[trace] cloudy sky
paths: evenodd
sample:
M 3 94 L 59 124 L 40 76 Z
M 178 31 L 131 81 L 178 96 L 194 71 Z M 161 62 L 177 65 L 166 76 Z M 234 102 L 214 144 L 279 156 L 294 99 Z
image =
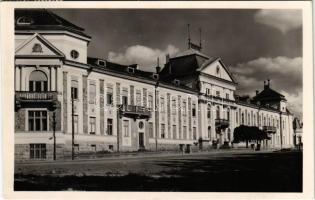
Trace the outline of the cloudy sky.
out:
M 105 58 L 118 63 L 127 64 L 138 63 L 142 69 L 152 71 L 156 63 L 157 56 L 164 63 L 167 52 L 172 55 L 187 49 L 187 24 L 190 24 L 192 41 L 198 44 L 199 40 L 198 28 L 202 28 L 202 37 L 203 53 L 212 57 L 221 57 L 238 81 L 238 94 L 245 94 L 254 95 L 256 89 L 262 90 L 264 80 L 271 78 L 271 87 L 285 95 L 289 103 L 289 107 L 296 115 L 301 116 L 302 112 L 302 16 L 300 10 L 256 10 L 252 9 L 244 10 L 231 9 L 227 10 L 222 9 L 194 10 L 136 10 L 101 9 L 81 10 L 64 10 L 53 10 L 58 14 L 72 22 L 86 29 L 86 33 L 92 36 L 88 52 L 89 56 Z

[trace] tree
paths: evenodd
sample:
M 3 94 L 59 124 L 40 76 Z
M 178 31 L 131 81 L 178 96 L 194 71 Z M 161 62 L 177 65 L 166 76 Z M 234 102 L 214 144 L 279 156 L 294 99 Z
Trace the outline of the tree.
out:
M 233 143 L 246 142 L 246 148 L 248 148 L 248 142 L 252 141 L 256 141 L 257 143 L 257 144 L 262 140 L 266 139 L 270 139 L 270 137 L 268 137 L 267 133 L 259 129 L 258 127 L 254 126 L 250 126 L 240 125 L 240 126 L 235 128 L 234 131 L 234 139 Z

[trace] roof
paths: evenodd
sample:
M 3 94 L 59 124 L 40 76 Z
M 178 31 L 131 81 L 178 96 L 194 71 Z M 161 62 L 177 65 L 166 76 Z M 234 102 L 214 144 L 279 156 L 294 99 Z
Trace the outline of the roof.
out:
M 81 35 L 85 37 L 92 38 L 84 33 L 84 28 L 78 26 L 57 15 L 51 11 L 44 9 L 16 9 L 15 12 L 15 30 L 67 30 Z M 25 17 L 31 20 L 31 22 L 29 25 L 25 24 L 18 24 L 17 22 L 21 17 Z
M 267 85 L 265 85 L 265 87 L 263 91 L 259 93 L 254 97 L 255 101 L 259 101 L 263 102 L 268 101 L 273 101 L 286 100 L 284 96 L 284 95 L 281 94 L 272 89 Z
M 187 50 L 186 51 L 180 52 L 173 57 L 174 58 L 175 58 L 191 55 L 197 55 L 208 59 L 210 58 L 206 55 L 195 49 L 191 48 Z
M 198 69 L 202 66 L 204 62 L 210 59 L 212 59 L 198 51 L 194 49 L 189 49 L 183 52 L 182 52 L 171 58 L 170 59 L 168 63 L 166 63 L 160 74 L 165 80 L 170 80 L 184 76 L 196 74 L 197 70 Z
M 90 57 L 88 57 L 87 62 L 92 66 L 100 70 L 116 73 L 119 75 L 126 75 L 132 77 L 138 78 L 140 79 L 152 81 L 152 83 L 156 83 L 156 79 L 152 76 L 156 73 L 152 72 L 145 71 L 138 69 L 136 64 L 130 65 L 124 65 L 108 61 L 105 59 Z M 193 89 L 182 84 L 175 86 L 172 82 L 163 80 L 159 80 L 159 83 L 163 84 L 167 86 L 170 86 L 179 88 L 193 92 L 197 92 L 197 91 Z M 105 66 L 102 66 L 98 64 L 98 60 L 105 61 Z M 134 73 L 127 72 L 129 68 L 133 68 L 134 69 Z

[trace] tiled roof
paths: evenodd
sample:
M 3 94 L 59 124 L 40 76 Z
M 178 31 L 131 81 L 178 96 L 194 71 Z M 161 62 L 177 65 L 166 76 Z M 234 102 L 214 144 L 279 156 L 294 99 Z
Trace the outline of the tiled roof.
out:
M 196 55 L 209 59 L 209 58 L 208 56 L 204 54 L 199 51 L 192 48 L 189 49 L 185 51 L 181 52 L 180 52 L 173 57 L 171 58 L 175 58 L 191 55 Z
M 155 73 L 141 70 L 136 68 L 136 65 L 123 65 L 115 63 L 108 61 L 105 59 L 98 58 L 88 57 L 88 63 L 92 66 L 102 70 L 111 72 L 116 73 L 119 75 L 126 75 L 131 77 L 140 78 L 140 79 L 152 81 L 152 83 L 156 83 L 156 79 L 152 78 Z M 160 78 L 159 82 L 162 84 L 187 90 L 194 92 L 198 92 L 197 91 L 193 89 L 182 84 L 175 86 L 172 81 L 162 80 Z M 104 61 L 106 62 L 105 66 L 100 66 L 98 63 L 99 60 Z M 134 68 L 134 73 L 132 73 L 128 72 L 128 68 L 130 68 L 130 67 Z
M 15 29 L 18 30 L 67 30 L 90 38 L 90 36 L 89 36 L 84 33 L 84 29 L 70 22 L 63 18 L 48 10 L 44 9 L 16 9 L 15 12 Z M 26 17 L 30 19 L 32 21 L 30 25 L 26 25 L 20 24 L 17 23 L 18 19 L 22 17 Z
M 272 89 L 268 86 L 265 86 L 264 90 L 256 95 L 254 98 L 255 101 L 260 101 L 262 102 L 274 100 L 286 100 L 284 96 L 284 95 L 281 94 Z

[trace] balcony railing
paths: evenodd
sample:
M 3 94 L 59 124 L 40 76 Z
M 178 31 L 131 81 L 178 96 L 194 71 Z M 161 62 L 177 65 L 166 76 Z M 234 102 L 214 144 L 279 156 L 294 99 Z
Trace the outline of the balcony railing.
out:
M 215 125 L 217 128 L 221 128 L 221 129 L 229 127 L 229 120 L 225 119 L 215 119 Z
M 34 102 L 43 101 L 52 101 L 57 100 L 57 92 L 55 91 L 40 92 L 24 91 L 16 91 L 15 94 L 16 100 L 21 101 L 36 101 Z
M 148 108 L 143 106 L 131 105 L 120 105 L 120 110 L 123 115 L 128 116 L 134 117 L 137 118 L 150 118 L 151 116 L 151 110 Z
M 263 131 L 264 131 L 268 133 L 276 133 L 276 127 L 270 126 L 263 126 Z

